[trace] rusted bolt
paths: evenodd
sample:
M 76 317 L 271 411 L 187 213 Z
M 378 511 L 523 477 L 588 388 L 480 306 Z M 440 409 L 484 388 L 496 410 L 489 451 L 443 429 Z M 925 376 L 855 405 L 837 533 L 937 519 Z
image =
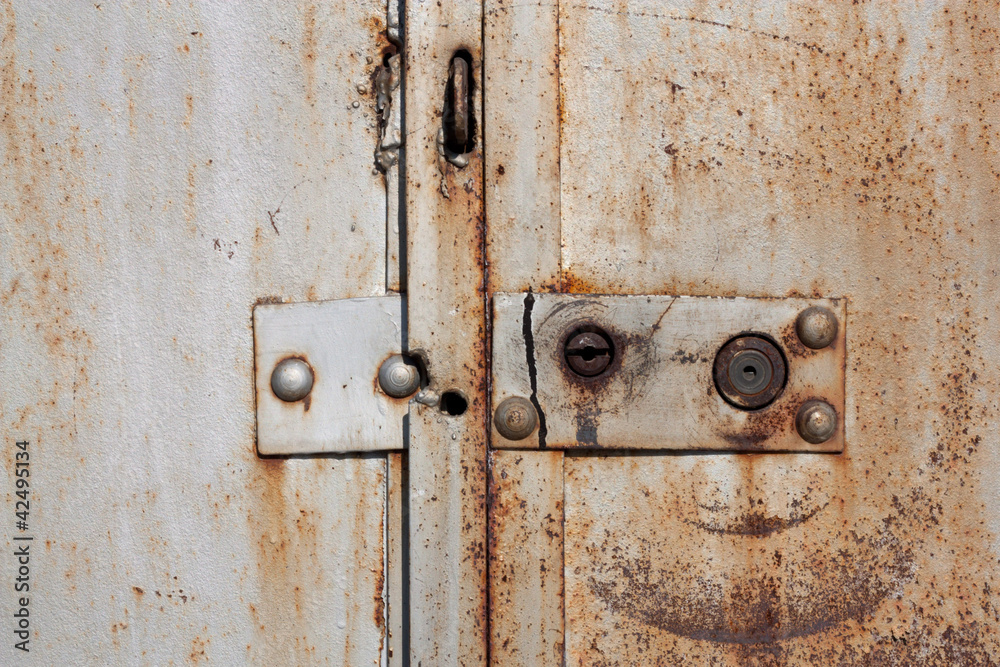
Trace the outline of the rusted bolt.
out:
M 832 406 L 823 400 L 811 400 L 804 403 L 800 408 L 796 416 L 796 427 L 801 437 L 808 442 L 818 444 L 825 442 L 833 436 L 837 427 L 837 417 L 836 412 Z
M 379 386 L 388 395 L 395 398 L 404 398 L 410 396 L 420 387 L 420 372 L 416 365 L 407 361 L 403 355 L 398 354 L 390 357 L 382 363 L 378 373 Z
M 281 400 L 287 402 L 296 402 L 306 397 L 310 392 L 313 386 L 314 376 L 312 369 L 304 360 L 297 358 L 286 358 L 277 364 L 271 375 L 271 387 L 274 394 Z
M 497 430 L 503 437 L 509 440 L 521 440 L 529 436 L 536 428 L 538 421 L 536 410 L 528 400 L 522 397 L 509 397 L 500 403 L 495 412 L 494 423 Z
M 576 373 L 585 377 L 591 377 L 599 375 L 607 369 L 613 360 L 614 350 L 611 340 L 603 331 L 584 331 L 571 336 L 565 345 L 564 353 L 567 364 Z
M 820 306 L 813 306 L 806 309 L 799 314 L 796 324 L 796 330 L 799 338 L 804 345 L 812 349 L 821 349 L 830 345 L 836 337 L 838 329 L 838 322 L 836 316 L 827 308 Z
M 714 377 L 717 388 L 725 400 L 736 407 L 749 410 L 765 407 L 773 401 L 784 387 L 787 372 L 784 356 L 777 346 L 767 338 L 753 334 L 736 337 L 722 347 L 716 357 L 714 365 Z

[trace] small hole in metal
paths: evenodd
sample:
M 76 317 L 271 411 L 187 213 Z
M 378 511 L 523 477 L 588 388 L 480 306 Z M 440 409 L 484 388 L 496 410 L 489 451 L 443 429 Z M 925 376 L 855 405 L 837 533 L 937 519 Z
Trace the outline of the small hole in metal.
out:
M 460 393 L 453 391 L 449 391 L 442 394 L 440 402 L 440 407 L 441 411 L 451 416 L 460 416 L 465 413 L 468 407 L 468 402 Z

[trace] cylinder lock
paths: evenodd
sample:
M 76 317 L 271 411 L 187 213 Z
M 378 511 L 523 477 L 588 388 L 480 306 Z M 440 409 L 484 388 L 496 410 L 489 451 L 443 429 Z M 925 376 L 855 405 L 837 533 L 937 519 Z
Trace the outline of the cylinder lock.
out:
M 733 338 L 722 347 L 716 357 L 714 367 L 714 378 L 717 389 L 727 402 L 740 409 L 750 410 L 762 408 L 770 404 L 779 395 L 785 384 L 787 373 L 784 355 L 775 343 L 760 335 L 748 334 Z

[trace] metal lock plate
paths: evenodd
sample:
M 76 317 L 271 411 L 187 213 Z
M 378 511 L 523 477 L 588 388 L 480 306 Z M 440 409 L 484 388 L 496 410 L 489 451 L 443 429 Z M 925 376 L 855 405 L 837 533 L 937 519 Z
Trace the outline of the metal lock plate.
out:
M 403 421 L 408 412 L 408 398 L 390 398 L 379 387 L 378 372 L 383 361 L 400 352 L 402 345 L 402 299 L 398 296 L 379 297 L 290 304 L 258 305 L 253 312 L 254 331 L 257 443 L 260 455 L 290 455 L 341 452 L 358 452 L 402 449 L 404 445 Z M 312 387 L 303 399 L 291 401 L 280 400 L 272 387 L 272 374 L 278 363 L 288 359 L 303 360 L 312 371 Z
M 846 301 L 840 299 L 676 297 L 672 296 L 599 296 L 560 294 L 497 294 L 494 299 L 492 406 L 517 395 L 530 400 L 538 411 L 538 427 L 526 438 L 515 441 L 504 438 L 493 423 L 492 442 L 497 448 L 598 448 L 603 449 L 839 452 L 843 450 Z M 838 323 L 831 343 L 817 350 L 803 345 L 796 328 L 798 315 L 813 305 L 827 308 Z M 832 406 L 833 431 L 824 442 L 811 442 L 802 436 L 795 417 L 815 429 L 830 428 L 830 412 L 807 412 L 813 400 Z M 718 382 L 716 367 L 730 373 L 736 389 Z M 754 396 L 725 398 L 722 391 L 736 391 L 741 387 Z M 754 339 L 723 347 L 734 339 L 749 334 Z M 768 396 L 767 382 L 779 383 Z

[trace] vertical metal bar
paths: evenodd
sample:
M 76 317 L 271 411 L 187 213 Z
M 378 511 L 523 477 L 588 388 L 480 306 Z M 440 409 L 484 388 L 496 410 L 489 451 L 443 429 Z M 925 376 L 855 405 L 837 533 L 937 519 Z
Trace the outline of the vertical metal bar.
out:
M 558 3 L 522 4 L 485 0 L 484 45 L 484 78 L 488 86 L 484 102 L 485 172 L 490 186 L 485 189 L 490 293 L 561 290 L 560 113 Z M 563 452 L 492 452 L 489 524 L 491 665 L 563 665 L 564 628 L 563 561 Z
M 410 567 L 410 655 L 414 665 L 482 665 L 486 658 L 486 559 L 485 550 L 486 430 L 486 354 L 487 334 L 484 303 L 484 231 L 480 124 L 475 124 L 472 147 L 464 167 L 455 166 L 464 160 L 446 161 L 439 136 L 450 61 L 461 50 L 469 57 L 474 88 L 473 108 L 478 119 L 480 107 L 482 6 L 477 2 L 413 2 L 406 5 L 405 74 L 407 269 L 409 350 L 425 360 L 430 386 L 411 404 L 409 453 Z
M 505 3 L 498 0 L 485 0 L 484 47 L 484 79 L 487 87 L 484 102 L 485 169 L 490 185 L 485 190 L 488 230 L 490 292 L 560 291 L 561 226 L 560 213 L 560 91 L 559 84 L 558 3 Z
M 509 667 L 560 667 L 564 661 L 563 560 L 564 537 L 563 526 L 563 453 L 559 451 L 523 451 L 499 450 L 492 453 L 490 480 L 490 642 L 490 665 Z

